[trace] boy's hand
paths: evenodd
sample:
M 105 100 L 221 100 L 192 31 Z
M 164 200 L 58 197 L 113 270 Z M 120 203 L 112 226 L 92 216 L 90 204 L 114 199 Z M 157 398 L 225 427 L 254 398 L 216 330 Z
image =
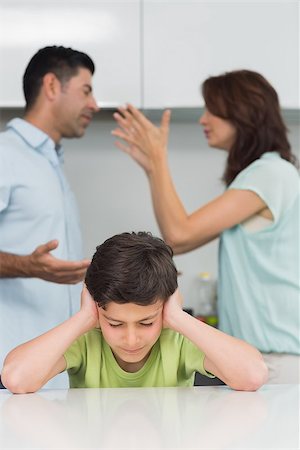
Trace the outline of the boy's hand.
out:
M 81 306 L 80 313 L 85 315 L 89 322 L 90 322 L 90 326 L 89 329 L 93 329 L 94 328 L 99 327 L 99 321 L 97 305 L 96 303 L 91 296 L 85 284 L 84 283 L 81 295 Z
M 181 295 L 178 288 L 177 289 L 169 298 L 164 305 L 163 312 L 163 327 L 166 328 L 176 329 L 176 320 L 182 313 L 182 303 L 183 303 Z

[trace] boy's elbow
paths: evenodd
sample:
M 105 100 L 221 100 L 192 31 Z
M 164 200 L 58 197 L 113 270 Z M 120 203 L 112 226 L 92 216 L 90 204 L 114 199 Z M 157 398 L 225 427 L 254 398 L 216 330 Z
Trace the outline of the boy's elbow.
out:
M 255 391 L 257 390 L 261 387 L 268 381 L 269 373 L 267 366 L 263 360 L 260 361 L 260 366 L 257 370 L 253 375 L 252 380 L 253 389 L 251 389 Z
M 13 393 L 23 393 L 20 389 L 19 382 L 15 374 L 11 373 L 10 370 L 4 367 L 4 368 L 1 374 L 1 381 L 5 388 L 12 392 Z
M 256 391 L 268 381 L 269 374 L 267 366 L 264 361 L 261 355 L 260 356 L 259 360 L 255 366 L 252 370 L 252 374 L 250 380 L 250 385 L 252 388 L 248 390 Z
M 11 392 L 15 394 L 20 394 L 31 393 L 36 391 L 40 388 L 38 387 L 30 386 L 26 380 L 19 374 L 14 370 L 9 369 L 8 367 L 4 367 L 2 372 L 1 375 L 1 381 L 4 386 Z
M 256 391 L 266 383 L 268 379 L 268 369 L 266 365 L 262 359 L 257 366 L 251 369 L 243 379 L 243 380 L 231 386 L 233 389 L 243 391 Z

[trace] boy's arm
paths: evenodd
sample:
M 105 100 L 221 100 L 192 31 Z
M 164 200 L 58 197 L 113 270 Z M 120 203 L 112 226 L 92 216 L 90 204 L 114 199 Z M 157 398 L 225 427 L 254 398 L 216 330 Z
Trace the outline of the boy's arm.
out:
M 169 299 L 166 303 L 163 310 L 164 320 L 164 326 L 172 329 L 183 335 L 204 352 L 205 356 L 204 364 L 205 370 L 215 375 L 233 389 L 251 391 L 256 390 L 267 381 L 268 375 L 268 370 L 259 351 L 249 344 L 241 340 L 226 334 L 204 323 L 184 312 L 181 308 L 181 301 L 178 289 Z
M 98 325 L 98 316 L 96 304 L 91 298 L 85 286 L 82 293 L 82 302 L 80 311 L 66 321 L 42 335 L 15 348 L 6 357 L 1 375 L 2 384 L 14 393 L 22 393 L 35 392 L 56 375 L 66 369 L 66 362 L 63 355 L 73 342 L 80 336 Z

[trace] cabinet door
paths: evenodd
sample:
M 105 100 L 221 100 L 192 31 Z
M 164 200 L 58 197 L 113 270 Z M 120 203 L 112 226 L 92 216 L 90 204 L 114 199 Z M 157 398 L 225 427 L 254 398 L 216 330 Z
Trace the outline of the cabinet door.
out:
M 22 90 L 22 77 L 26 66 L 33 54 L 39 49 L 48 45 L 62 45 L 86 52 L 94 61 L 96 65 L 96 71 L 94 77 L 94 87 L 96 98 L 101 106 L 114 106 L 129 100 L 138 105 L 141 103 L 140 70 L 140 5 L 139 0 L 132 1 L 70 0 L 1 0 L 0 7 L 0 53 L 1 63 L 0 86 L 0 106 L 23 106 L 24 102 Z
M 165 1 L 145 0 L 143 11 L 144 49 L 144 107 L 155 108 L 170 106 L 191 107 L 203 105 L 200 93 L 200 85 L 206 77 L 228 71 L 244 68 L 261 72 L 273 85 L 279 94 L 282 106 L 288 108 L 299 108 L 299 40 L 298 1 L 230 1 Z

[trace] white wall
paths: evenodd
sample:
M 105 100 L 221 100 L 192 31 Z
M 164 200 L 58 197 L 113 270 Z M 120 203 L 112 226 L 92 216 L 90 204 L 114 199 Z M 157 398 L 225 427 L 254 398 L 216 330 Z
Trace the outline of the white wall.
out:
M 110 132 L 115 126 L 111 118 L 111 113 L 106 111 L 99 113 L 82 139 L 65 140 L 65 168 L 70 182 L 77 197 L 80 210 L 84 240 L 85 256 L 91 257 L 97 245 L 114 234 L 126 231 L 150 231 L 156 235 L 160 235 L 153 215 L 147 180 L 141 168 L 126 155 L 119 151 L 114 145 L 114 139 Z M 188 211 L 191 211 L 223 192 L 223 187 L 220 180 L 223 170 L 226 154 L 220 151 L 208 148 L 197 120 L 187 121 L 173 121 L 171 126 L 169 160 L 177 189 Z M 215 277 L 217 273 L 217 243 L 216 241 L 196 251 L 175 258 L 178 270 L 184 272 L 179 281 L 185 300 L 185 306 L 194 306 L 196 299 L 197 274 L 202 271 L 210 271 Z M 289 123 L 290 137 L 294 152 L 299 152 L 299 123 Z M 20 111 L 3 110 L 0 117 L 0 129 L 4 128 L 6 120 L 15 115 L 21 115 Z

